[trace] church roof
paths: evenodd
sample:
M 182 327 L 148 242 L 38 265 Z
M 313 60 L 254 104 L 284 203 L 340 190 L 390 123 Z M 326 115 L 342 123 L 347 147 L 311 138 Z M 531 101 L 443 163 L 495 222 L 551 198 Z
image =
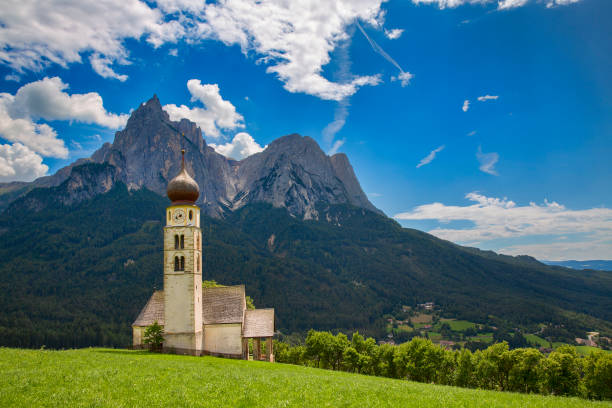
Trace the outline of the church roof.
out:
M 202 300 L 203 324 L 215 324 L 244 323 L 243 327 L 244 337 L 269 337 L 274 335 L 274 309 L 268 309 L 246 310 L 245 289 L 244 285 L 202 288 Z M 161 325 L 165 325 L 164 310 L 164 291 L 155 291 L 134 322 L 132 326 L 150 326 L 156 321 Z
M 255 310 L 246 310 L 244 320 L 243 337 L 247 338 L 268 337 L 272 337 L 274 334 L 274 309 L 257 309 Z
M 155 291 L 147 303 L 141 311 L 137 318 L 132 325 L 135 326 L 148 326 L 152 325 L 156 320 L 159 325 L 164 325 L 164 291 Z
M 202 288 L 202 298 L 203 324 L 239 323 L 243 323 L 244 311 L 246 308 L 245 289 L 244 285 L 238 285 L 234 286 L 229 286 L 206 288 Z

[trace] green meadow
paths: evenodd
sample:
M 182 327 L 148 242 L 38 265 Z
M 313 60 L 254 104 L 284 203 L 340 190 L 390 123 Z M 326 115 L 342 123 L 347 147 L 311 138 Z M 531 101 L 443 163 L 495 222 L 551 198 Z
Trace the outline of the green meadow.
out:
M 487 407 L 612 407 L 611 402 L 595 402 L 582 399 L 509 393 L 433 385 L 283 364 L 222 359 L 211 357 L 192 357 L 156 354 L 140 351 L 105 349 L 87 349 L 63 351 L 29 350 L 0 348 L 0 407 L 168 407 L 172 406 L 237 407 L 286 407 L 290 406 L 313 407 Z

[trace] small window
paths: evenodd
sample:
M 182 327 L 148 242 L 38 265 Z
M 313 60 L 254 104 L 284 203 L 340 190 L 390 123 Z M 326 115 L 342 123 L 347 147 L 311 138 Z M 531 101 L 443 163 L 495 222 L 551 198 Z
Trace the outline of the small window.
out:
M 182 256 L 180 258 L 180 270 L 183 271 L 184 271 L 185 267 L 185 258 L 186 257 Z
M 168 221 L 172 220 L 171 219 L 171 213 L 172 212 L 168 211 Z
M 175 257 L 174 262 L 174 269 L 175 271 L 179 271 L 180 270 L 180 266 L 179 257 Z
M 196 250 L 200 250 L 200 243 L 199 234 L 197 234 L 196 237 Z
M 189 212 L 189 220 L 192 220 L 193 218 L 193 212 L 191 209 Z
M 184 249 L 184 235 L 180 235 L 180 249 Z
M 179 237 L 178 235 L 174 235 L 174 247 L 175 249 L 179 249 Z

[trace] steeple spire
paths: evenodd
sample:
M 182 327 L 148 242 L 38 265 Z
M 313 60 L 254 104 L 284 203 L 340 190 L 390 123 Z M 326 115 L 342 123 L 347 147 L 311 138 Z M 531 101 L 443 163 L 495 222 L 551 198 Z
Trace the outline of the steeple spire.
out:
M 199 196 L 199 187 L 197 183 L 188 173 L 185 166 L 185 149 L 181 149 L 181 169 L 178 175 L 169 182 L 167 188 L 167 194 L 173 204 L 194 204 L 197 200 Z

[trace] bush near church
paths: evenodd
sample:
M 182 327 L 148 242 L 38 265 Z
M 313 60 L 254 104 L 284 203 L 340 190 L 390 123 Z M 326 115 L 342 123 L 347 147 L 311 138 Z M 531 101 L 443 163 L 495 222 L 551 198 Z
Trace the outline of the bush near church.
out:
M 147 327 L 144 334 L 143 343 L 149 346 L 150 350 L 158 352 L 162 350 L 163 341 L 164 341 L 163 335 L 164 333 L 162 326 L 161 327 L 156 320 L 151 326 Z

